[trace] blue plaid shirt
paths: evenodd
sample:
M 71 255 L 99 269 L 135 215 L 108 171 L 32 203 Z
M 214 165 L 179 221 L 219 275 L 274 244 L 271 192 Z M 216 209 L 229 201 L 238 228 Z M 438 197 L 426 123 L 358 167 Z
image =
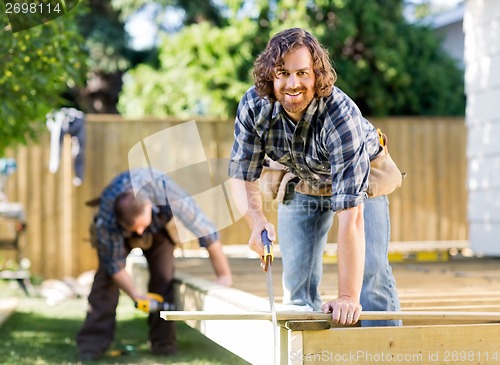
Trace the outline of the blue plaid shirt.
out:
M 332 187 L 331 207 L 335 211 L 357 206 L 367 198 L 366 192 L 370 167 L 370 161 L 379 151 L 378 135 L 373 125 L 362 116 L 357 106 L 346 94 L 334 86 L 330 96 L 312 100 L 300 121 L 296 124 L 289 119 L 279 102 L 272 103 L 258 96 L 254 86 L 245 93 L 239 104 L 234 129 L 234 142 L 229 169 L 230 176 L 247 181 L 254 181 L 260 177 L 264 156 L 268 155 L 272 160 L 279 162 L 288 167 L 290 171 L 310 185 L 318 187 L 328 185 Z
M 112 275 L 125 267 L 125 263 L 129 250 L 124 244 L 124 240 L 132 235 L 117 222 L 113 208 L 116 197 L 126 191 L 133 191 L 133 187 L 141 187 L 139 194 L 153 202 L 153 212 L 152 223 L 147 228 L 145 233 L 155 233 L 164 228 L 166 223 L 173 218 L 171 203 L 175 203 L 175 215 L 196 237 L 200 237 L 199 242 L 201 247 L 206 247 L 220 238 L 215 227 L 203 213 L 193 200 L 183 190 L 164 174 L 158 171 L 154 171 L 154 180 L 149 169 L 135 169 L 137 170 L 126 171 L 116 176 L 101 194 L 99 209 L 96 216 L 96 223 L 98 243 L 98 253 L 100 262 L 104 265 L 108 273 Z

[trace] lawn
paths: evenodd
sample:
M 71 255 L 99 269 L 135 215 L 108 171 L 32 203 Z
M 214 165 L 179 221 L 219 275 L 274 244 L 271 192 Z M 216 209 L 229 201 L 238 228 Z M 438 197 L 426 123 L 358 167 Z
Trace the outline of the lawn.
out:
M 20 300 L 16 312 L 0 327 L 0 365 L 32 365 L 83 364 L 76 359 L 75 335 L 85 317 L 86 299 L 68 299 L 54 305 L 48 305 L 44 298 L 28 298 L 11 283 L 0 282 L 0 299 L 16 296 Z M 205 365 L 226 364 L 235 365 L 248 363 L 208 339 L 182 322 L 177 322 L 177 335 L 180 354 L 170 357 L 158 357 L 150 354 L 147 344 L 147 319 L 145 314 L 136 310 L 128 297 L 122 295 L 117 311 L 117 327 L 114 346 L 103 358 L 90 364 L 178 364 Z

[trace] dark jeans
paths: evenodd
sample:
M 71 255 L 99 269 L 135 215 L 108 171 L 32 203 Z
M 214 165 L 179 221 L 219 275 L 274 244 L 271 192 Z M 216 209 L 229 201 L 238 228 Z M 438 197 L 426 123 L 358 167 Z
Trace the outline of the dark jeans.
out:
M 77 334 L 76 340 L 79 353 L 102 354 L 109 348 L 114 338 L 116 323 L 116 309 L 119 297 L 119 288 L 112 278 L 106 271 L 103 266 L 99 265 L 88 300 L 89 306 L 85 322 Z M 173 255 L 174 245 L 167 232 L 163 230 L 153 235 L 153 243 L 150 249 L 143 251 L 148 263 L 150 276 L 148 291 L 162 295 L 166 302 L 174 303 L 173 281 L 174 277 L 174 259 Z M 149 339 L 153 350 L 164 349 L 177 349 L 174 321 L 166 321 L 159 317 L 159 313 L 151 313 L 148 318 L 149 332 Z

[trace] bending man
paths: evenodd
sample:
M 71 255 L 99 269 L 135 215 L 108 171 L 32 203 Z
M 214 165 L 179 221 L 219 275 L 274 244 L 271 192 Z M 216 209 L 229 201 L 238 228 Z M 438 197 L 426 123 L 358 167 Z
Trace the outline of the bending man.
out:
M 261 232 L 266 229 L 271 240 L 276 238 L 274 226 L 268 222 L 262 211 L 262 202 L 257 181 L 262 171 L 265 156 L 286 166 L 297 178 L 291 181 L 283 201 L 278 208 L 278 239 L 283 262 L 283 304 L 302 310 L 321 310 L 332 313 L 333 320 L 343 324 L 352 324 L 358 321 L 361 309 L 382 311 L 399 310 L 399 302 L 391 269 L 388 261 L 389 223 L 388 198 L 384 196 L 367 199 L 368 176 L 370 171 L 370 162 L 381 151 L 376 129 L 361 114 L 354 102 L 334 84 L 336 77 L 326 51 L 312 34 L 296 27 L 274 35 L 254 64 L 254 85 L 245 94 L 238 105 L 229 173 L 233 178 L 233 189 L 236 197 L 248 197 L 239 203 L 251 228 L 250 248 L 262 256 Z M 322 257 L 334 213 L 338 214 L 338 298 L 322 304 L 318 289 L 322 273 Z M 399 325 L 400 321 L 363 321 L 362 325 Z
M 140 293 L 135 286 L 132 279 L 125 269 L 126 258 L 132 248 L 140 247 L 147 260 L 150 274 L 148 291 L 162 296 L 169 303 L 175 303 L 173 288 L 174 270 L 174 240 L 165 227 L 175 215 L 199 240 L 200 245 L 208 250 L 211 262 L 220 284 L 232 285 L 231 271 L 214 226 L 200 210 L 193 200 L 168 177 L 156 171 L 153 179 L 149 169 L 139 169 L 124 172 L 115 177 L 102 193 L 98 210 L 91 228 L 91 236 L 95 236 L 98 255 L 99 265 L 88 300 L 89 306 L 86 320 L 76 336 L 80 360 L 93 360 L 99 358 L 110 346 L 114 337 L 116 309 L 119 297 L 119 289 L 123 290 L 132 300 L 145 299 L 145 293 Z M 158 313 L 151 313 L 148 320 L 152 354 L 167 356 L 177 354 L 177 349 L 174 322 L 162 320 Z M 142 187 L 136 194 L 133 187 Z

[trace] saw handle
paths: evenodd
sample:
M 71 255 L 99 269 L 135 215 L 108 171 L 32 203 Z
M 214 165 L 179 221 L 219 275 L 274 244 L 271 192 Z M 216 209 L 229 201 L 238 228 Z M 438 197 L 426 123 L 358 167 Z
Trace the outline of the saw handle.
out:
M 269 239 L 267 230 L 263 230 L 261 234 L 262 244 L 263 242 L 264 255 L 262 256 L 263 266 L 264 271 L 267 271 L 274 258 L 272 241 Z

